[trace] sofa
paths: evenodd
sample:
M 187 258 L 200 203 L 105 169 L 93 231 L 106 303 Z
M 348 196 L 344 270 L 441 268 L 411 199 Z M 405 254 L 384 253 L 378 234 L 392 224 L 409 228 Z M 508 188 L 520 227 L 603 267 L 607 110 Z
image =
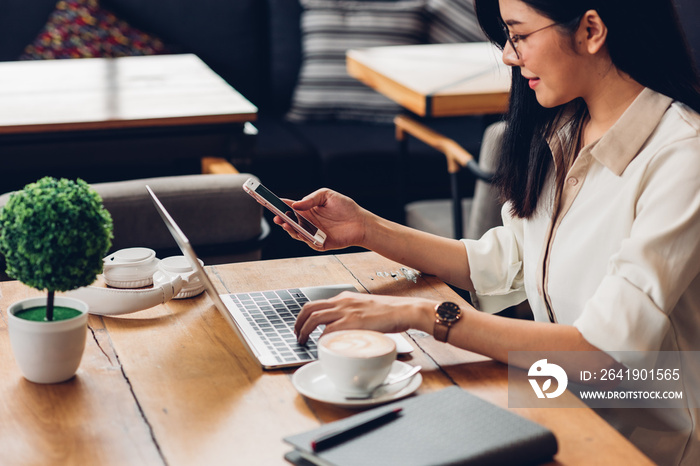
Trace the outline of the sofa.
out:
M 232 148 L 225 154 L 240 170 L 254 173 L 269 187 L 283 197 L 297 198 L 321 186 L 327 186 L 348 194 L 373 211 L 397 220 L 403 220 L 403 201 L 449 197 L 449 183 L 442 155 L 420 143 L 412 144 L 409 160 L 398 160 L 393 126 L 387 119 L 374 121 L 335 115 L 310 118 L 294 109 L 305 65 L 309 63 L 309 29 L 304 29 L 302 2 L 309 11 L 330 0 L 116 0 L 101 0 L 99 5 L 131 25 L 160 39 L 169 53 L 194 53 L 260 109 L 250 143 Z M 370 4 L 423 3 L 423 36 L 411 35 L 406 39 L 408 43 L 483 40 L 467 0 L 431 0 L 361 1 L 337 0 L 353 8 L 367 9 Z M 37 37 L 56 5 L 57 0 L 4 0 L 0 6 L 0 60 L 17 60 Z M 440 119 L 429 122 L 434 128 L 455 140 L 472 153 L 478 155 L 483 130 L 499 116 Z M 700 31 L 694 26 L 700 16 L 700 8 L 695 0 L 676 0 L 696 55 L 700 56 Z M 461 185 L 469 196 L 474 180 L 465 180 Z M 397 179 L 398 163 L 405 165 L 402 183 Z M 392 111 L 384 101 L 380 116 Z M 160 150 L 169 150 L 165 140 Z M 367 100 L 366 94 L 356 101 Z M 370 11 L 369 19 L 377 16 Z M 347 80 L 341 86 L 351 86 Z M 339 31 L 320 31 L 333 34 Z
M 109 253 L 125 248 L 146 247 L 154 250 L 158 259 L 182 254 L 156 209 L 146 189 L 149 185 L 188 238 L 198 256 L 206 265 L 257 260 L 262 257 L 262 250 L 271 228 L 262 217 L 262 207 L 243 191 L 242 186 L 251 175 L 245 174 L 235 174 L 207 175 L 200 174 L 98 183 L 91 184 L 101 197 L 113 220 L 113 240 Z M 0 281 L 7 280 L 4 259 L 0 254 Z M 10 198 L 11 193 L 0 194 L 0 210 Z
M 306 121 L 290 121 L 288 116 L 303 59 L 302 54 L 301 5 L 298 0 L 202 0 L 195 2 L 179 0 L 101 0 L 98 4 L 136 28 L 162 39 L 168 52 L 194 53 L 260 109 L 253 143 L 227 153 L 239 170 L 256 174 L 266 185 L 284 197 L 297 198 L 321 186 L 328 186 L 343 191 L 379 213 L 398 219 L 402 211 L 396 200 L 449 196 L 448 181 L 441 156 L 428 148 L 417 145 L 411 152 L 413 170 L 408 170 L 407 191 L 404 196 L 397 196 L 393 173 L 396 167 L 397 147 L 391 122 L 331 119 L 310 119 Z M 34 41 L 54 9 L 58 0 L 5 0 L 0 7 L 0 60 L 16 60 L 25 52 L 26 46 Z M 442 127 L 474 153 L 478 153 L 481 135 L 485 126 L 480 118 L 464 118 L 441 122 Z M 457 35 L 458 40 L 478 39 L 480 33 L 472 19 L 470 35 Z M 410 42 L 424 42 L 424 38 L 412 38 Z M 426 0 L 407 0 L 418 4 Z

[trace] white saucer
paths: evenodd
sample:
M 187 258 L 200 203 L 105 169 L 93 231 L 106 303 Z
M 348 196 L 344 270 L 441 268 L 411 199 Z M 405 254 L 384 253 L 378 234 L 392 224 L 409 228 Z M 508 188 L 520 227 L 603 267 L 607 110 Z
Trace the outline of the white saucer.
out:
M 409 395 L 416 391 L 422 383 L 422 375 L 418 373 L 408 381 L 399 383 L 382 388 L 377 391 L 374 397 L 366 400 L 348 400 L 341 394 L 336 391 L 334 386 L 322 370 L 319 362 L 315 361 L 301 367 L 293 374 L 292 381 L 293 385 L 302 395 L 315 400 L 345 407 L 367 407 L 400 399 Z M 393 363 L 388 379 L 398 376 L 410 370 L 412 366 L 396 359 Z

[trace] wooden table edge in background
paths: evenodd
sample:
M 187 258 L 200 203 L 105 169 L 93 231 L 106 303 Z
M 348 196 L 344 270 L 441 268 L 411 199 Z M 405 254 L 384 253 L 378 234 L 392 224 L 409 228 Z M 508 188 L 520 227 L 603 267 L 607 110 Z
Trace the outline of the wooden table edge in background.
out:
M 92 58 L 60 60 L 14 61 L 0 63 L 0 84 L 9 84 L 3 81 L 1 74 L 7 70 L 6 75 L 13 76 L 12 69 L 31 69 L 39 85 L 47 87 L 29 88 L 14 92 L 11 87 L 0 91 L 0 103 L 6 99 L 50 97 L 32 103 L 48 105 L 53 113 L 65 109 L 65 113 L 75 116 L 69 121 L 55 120 L 39 111 L 30 123 L 13 123 L 13 114 L 0 114 L 0 135 L 18 135 L 23 134 L 146 128 L 174 126 L 240 124 L 256 120 L 258 108 L 229 85 L 195 54 L 176 54 L 111 58 Z M 175 110 L 168 108 L 168 115 L 137 117 L 139 112 L 122 114 L 120 100 L 132 93 L 148 90 L 149 79 L 163 79 L 163 69 L 174 70 L 187 66 L 192 69 L 173 78 L 169 88 L 172 98 L 182 92 L 183 100 Z M 51 78 L 55 74 L 65 80 L 86 71 L 95 78 L 89 89 L 82 91 L 94 99 L 104 102 L 104 107 L 97 113 L 81 109 L 80 104 L 65 108 L 64 95 L 76 92 L 73 88 L 63 89 L 59 85 L 62 81 Z M 134 68 L 137 64 L 146 66 L 147 71 L 129 78 L 118 77 L 121 64 Z M 211 102 L 205 114 L 198 105 L 190 105 L 198 99 L 210 99 L 215 95 L 226 102 L 217 102 L 216 110 Z M 173 101 L 155 92 L 156 106 L 173 105 Z M 196 82 L 187 82 L 186 78 L 195 78 Z M 192 91 L 202 94 L 193 97 Z
M 348 50 L 346 54 L 346 69 L 349 75 L 394 101 L 401 106 L 422 117 L 442 117 L 493 114 L 503 113 L 507 110 L 509 98 L 509 87 L 500 89 L 459 91 L 448 88 L 429 93 L 410 84 L 412 76 L 403 74 L 399 77 L 395 72 L 392 76 L 375 68 L 382 63 L 382 56 L 396 50 L 421 48 L 426 49 L 449 46 L 453 48 L 461 46 L 470 47 L 485 45 L 480 43 L 471 43 L 467 44 L 435 44 L 380 47 Z M 430 70 L 430 63 L 422 63 L 419 58 L 411 62 L 425 72 Z M 470 77 L 466 75 L 464 82 L 468 82 Z M 454 84 L 460 84 L 459 78 Z

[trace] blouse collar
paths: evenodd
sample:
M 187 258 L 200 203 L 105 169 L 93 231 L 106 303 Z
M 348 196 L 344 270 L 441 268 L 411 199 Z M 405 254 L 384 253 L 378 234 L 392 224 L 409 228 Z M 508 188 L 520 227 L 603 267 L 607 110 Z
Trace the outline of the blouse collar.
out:
M 660 122 L 663 116 L 672 103 L 672 99 L 645 87 L 615 124 L 598 140 L 586 147 L 597 160 L 618 176 L 620 176 L 642 148 Z M 563 142 L 575 135 L 575 126 L 571 120 L 573 109 L 563 111 L 560 127 L 555 132 L 558 138 L 549 140 L 551 151 L 562 150 Z

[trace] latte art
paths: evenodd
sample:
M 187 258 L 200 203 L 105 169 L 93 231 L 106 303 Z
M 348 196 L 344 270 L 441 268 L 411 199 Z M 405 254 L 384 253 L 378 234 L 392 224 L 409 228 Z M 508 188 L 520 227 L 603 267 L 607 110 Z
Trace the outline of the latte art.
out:
M 319 362 L 324 372 L 333 384 L 338 392 L 347 395 L 365 395 L 384 381 L 389 373 L 396 358 L 396 345 L 391 338 L 381 333 L 369 330 L 342 330 L 326 334 L 319 339 L 318 348 Z
M 327 350 L 337 355 L 360 358 L 369 358 L 383 355 L 394 351 L 395 347 L 395 343 L 388 337 L 378 332 L 357 330 L 359 331 L 331 333 L 323 340 L 323 344 Z

